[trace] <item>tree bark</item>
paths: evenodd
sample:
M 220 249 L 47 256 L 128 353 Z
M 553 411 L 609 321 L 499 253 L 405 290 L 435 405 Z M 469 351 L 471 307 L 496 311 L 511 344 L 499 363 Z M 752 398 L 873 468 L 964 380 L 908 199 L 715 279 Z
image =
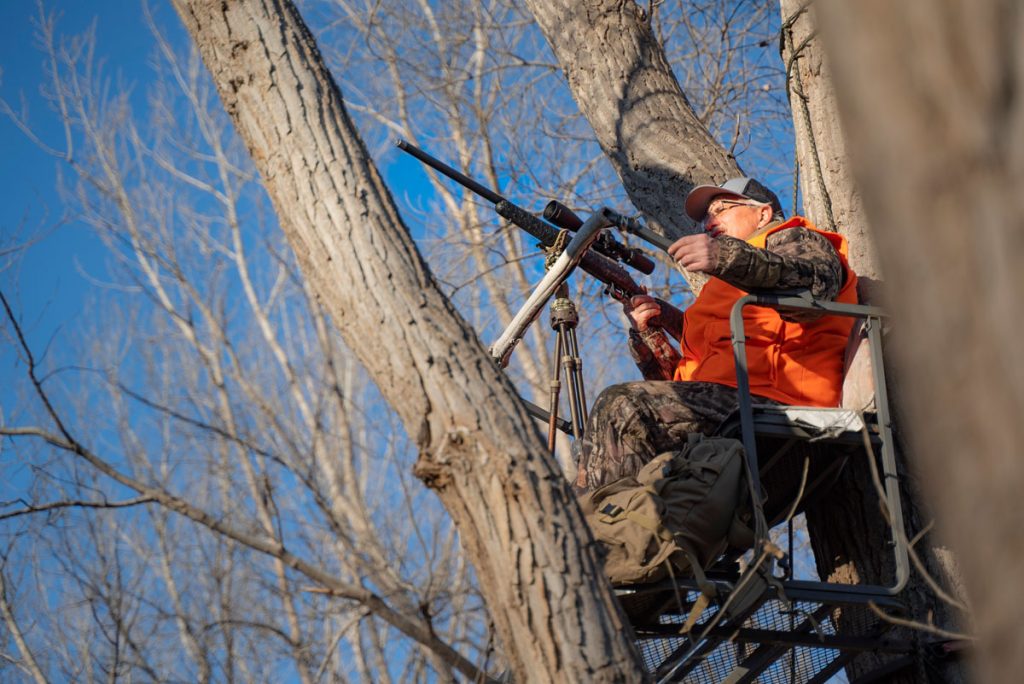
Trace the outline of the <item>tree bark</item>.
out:
M 603 150 L 610 159 L 636 209 L 669 236 L 693 232 L 693 224 L 682 209 L 686 195 L 696 183 L 721 182 L 742 174 L 734 158 L 723 150 L 697 118 L 685 96 L 639 4 L 614 0 L 525 0 L 561 64 L 574 98 L 590 123 Z
M 292 3 L 286 0 L 175 0 L 175 5 L 199 49 L 226 108 L 254 160 L 303 271 L 353 352 L 359 357 L 422 451 L 416 470 L 425 483 L 437 491 L 453 519 L 477 571 L 481 589 L 517 681 L 627 681 L 641 678 L 636 654 L 607 582 L 601 579 L 597 551 L 569 488 L 510 384 L 433 281 L 346 112 L 338 88 L 324 66 L 314 40 Z
M 815 30 L 813 5 L 808 6 L 805 0 L 781 0 L 782 28 L 782 60 L 786 71 L 788 92 L 792 113 L 802 204 L 801 213 L 819 228 L 841 233 L 850 243 L 850 264 L 860 279 L 860 287 L 864 288 L 864 281 L 874 282 L 882 279 L 881 269 L 868 228 L 863 217 L 863 210 L 848 159 L 845 139 L 827 61 Z
M 804 212 L 817 226 L 843 234 L 850 243 L 850 261 L 858 275 L 860 300 L 877 304 L 882 298 L 882 270 L 854 178 L 836 96 L 822 41 L 817 38 L 815 8 L 802 0 L 782 0 L 782 57 L 786 70 L 793 120 Z M 877 512 L 878 497 L 865 459 L 853 459 L 824 505 L 811 506 L 806 515 L 819 576 L 835 582 L 884 584 L 890 582 L 895 572 L 892 553 L 879 554 L 890 535 Z M 913 619 L 925 621 L 930 615 L 938 626 L 957 631 L 963 616 L 928 587 L 916 572 L 903 595 Z M 909 537 L 914 537 L 932 522 L 934 513 L 924 502 L 912 460 L 908 464 L 904 440 L 899 440 L 904 516 Z M 929 573 L 945 588 L 960 586 L 958 571 L 947 548 L 935 540 L 935 535 L 926 535 L 916 548 Z M 870 363 L 865 355 L 859 356 L 849 370 L 844 393 L 844 405 L 860 409 L 865 395 L 858 387 L 873 393 Z M 879 665 L 879 657 L 863 653 L 847 667 L 851 680 Z M 889 367 L 890 403 L 899 418 L 904 396 Z M 943 681 L 963 681 L 966 675 L 955 664 L 945 668 Z M 900 681 L 921 681 L 920 671 L 902 674 Z M 918 631 L 905 636 L 925 641 L 932 637 Z M 861 399 L 846 403 L 846 393 L 860 394 Z M 903 421 L 896 420 L 897 434 Z
M 1024 570 L 1024 539 L 1022 535 L 1024 463 L 1019 454 L 1024 438 L 1024 370 L 1015 347 L 1024 330 L 1020 293 L 1024 291 L 1024 233 L 1021 183 L 1024 179 L 1024 68 L 1024 50 L 1020 40 L 1024 19 L 1019 3 L 938 1 L 929 3 L 894 3 L 864 0 L 856 3 L 831 2 L 820 6 L 823 34 L 835 70 L 836 88 L 851 144 L 856 174 L 888 277 L 887 298 L 898 323 L 894 342 L 905 385 L 904 397 L 925 486 L 935 504 L 941 526 L 957 552 L 977 624 L 976 679 L 985 682 L 1017 682 L 1024 667 L 1024 609 L 1013 593 Z

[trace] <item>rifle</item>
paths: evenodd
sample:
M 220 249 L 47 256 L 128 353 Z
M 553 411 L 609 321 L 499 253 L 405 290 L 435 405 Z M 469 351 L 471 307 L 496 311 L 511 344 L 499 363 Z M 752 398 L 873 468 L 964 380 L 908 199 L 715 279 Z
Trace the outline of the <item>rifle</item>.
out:
M 516 225 L 540 241 L 541 245 L 548 248 L 555 244 L 559 231 L 553 226 L 572 231 L 577 231 L 584 222 L 565 206 L 555 201 L 550 202 L 545 209 L 544 215 L 554 226 L 541 220 L 478 182 L 456 170 L 419 148 L 401 139 L 395 143 L 398 148 L 492 203 L 497 214 Z M 644 293 L 644 289 L 618 264 L 620 260 L 645 274 L 651 274 L 656 264 L 638 250 L 626 247 L 607 234 L 603 234 L 595 242 L 592 249 L 585 253 L 579 263 L 579 267 L 606 285 L 608 293 L 619 300 Z M 635 221 L 612 213 L 612 223 L 619 225 L 615 218 L 624 222 Z M 655 243 L 664 248 L 668 246 Z
M 613 225 L 636 235 L 665 251 L 673 242 L 649 230 L 636 220 L 604 208 L 596 212 L 585 222 L 558 201 L 550 201 L 542 214 L 549 224 L 510 202 L 500 195 L 404 140 L 396 140 L 397 147 L 493 204 L 497 214 L 518 226 L 539 240 L 542 246 L 550 248 L 558 241 L 560 233 L 554 226 L 576 233 L 553 262 L 518 312 L 488 351 L 501 367 L 507 366 L 512 351 L 552 296 L 558 296 L 551 308 L 551 325 L 557 331 L 556 356 L 564 366 L 569 382 L 572 423 L 568 425 L 558 419 L 558 393 L 560 370 L 556 364 L 551 384 L 552 392 L 550 413 L 526 401 L 527 412 L 549 423 L 548 446 L 554 450 L 556 428 L 581 438 L 587 417 L 581 364 L 577 346 L 575 327 L 578 320 L 574 306 L 568 298 L 565 280 L 577 266 L 607 285 L 606 293 L 621 301 L 645 292 L 617 262 L 623 262 L 647 275 L 654 271 L 655 263 L 641 252 L 618 242 L 604 229 Z

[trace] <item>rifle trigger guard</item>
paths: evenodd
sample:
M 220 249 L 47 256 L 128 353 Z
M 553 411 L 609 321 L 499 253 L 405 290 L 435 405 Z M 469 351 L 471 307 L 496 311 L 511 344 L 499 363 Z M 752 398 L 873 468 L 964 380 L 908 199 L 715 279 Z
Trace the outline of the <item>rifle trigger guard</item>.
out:
M 621 302 L 629 301 L 629 296 L 626 291 L 616 285 L 609 285 L 605 288 L 604 292 L 615 300 Z

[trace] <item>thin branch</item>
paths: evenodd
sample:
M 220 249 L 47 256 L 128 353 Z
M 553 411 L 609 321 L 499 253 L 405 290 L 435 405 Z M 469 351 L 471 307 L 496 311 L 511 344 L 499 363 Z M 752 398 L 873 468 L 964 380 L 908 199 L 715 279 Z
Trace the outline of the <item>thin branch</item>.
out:
M 869 602 L 868 606 L 876 616 L 894 625 L 921 631 L 945 638 L 972 641 L 976 641 L 977 637 L 968 634 L 950 631 L 937 627 L 932 622 L 925 623 L 896 617 L 882 610 L 873 602 Z
M 185 517 L 219 534 L 273 558 L 328 589 L 331 595 L 359 602 L 383 620 L 425 647 L 470 679 L 482 676 L 488 681 L 493 681 L 474 664 L 437 637 L 428 626 L 393 609 L 384 599 L 364 587 L 347 583 L 289 552 L 280 541 L 271 537 L 246 533 L 183 499 L 161 488 L 149 485 L 123 473 L 75 439 L 52 403 L 36 373 L 36 361 L 5 296 L 0 290 L 0 300 L 27 360 L 29 377 L 37 394 L 59 431 L 60 436 L 39 428 L 21 428 L 21 434 L 39 437 L 51 445 L 77 455 L 105 475 L 168 509 Z
M 37 684 L 47 684 L 47 680 L 40 668 L 27 644 L 16 620 L 7 595 L 7 581 L 1 565 L 0 568 L 0 611 L 10 633 L 13 638 L 24 661 L 15 663 L 24 670 L 34 679 Z
M 883 517 L 900 541 L 907 547 L 908 555 L 925 582 L 939 598 L 954 607 L 966 613 L 970 612 L 969 608 L 961 601 L 952 596 L 940 586 L 927 568 L 915 549 L 915 545 L 931 527 L 931 522 L 926 528 L 916 535 L 912 541 L 908 541 L 905 529 L 897 529 L 892 525 L 891 516 L 887 506 L 887 494 L 881 480 L 867 428 L 867 424 L 862 412 L 860 416 L 862 426 L 861 433 L 864 447 L 868 457 L 869 470 L 876 493 L 879 498 L 879 506 Z
M 369 614 L 368 611 L 360 611 L 344 625 L 338 629 L 335 636 L 331 639 L 322 661 L 314 675 L 314 681 L 320 681 L 329 666 L 341 640 L 344 636 L 353 626 L 357 626 L 361 620 Z
M 0 521 L 24 515 L 67 508 L 75 508 L 116 509 L 130 507 L 155 501 L 153 497 L 143 496 L 132 499 L 120 501 L 92 501 L 78 500 L 60 501 L 37 505 L 28 505 L 23 508 L 8 512 L 0 513 Z M 28 434 L 25 430 L 17 428 L 0 428 L 0 434 L 14 436 Z

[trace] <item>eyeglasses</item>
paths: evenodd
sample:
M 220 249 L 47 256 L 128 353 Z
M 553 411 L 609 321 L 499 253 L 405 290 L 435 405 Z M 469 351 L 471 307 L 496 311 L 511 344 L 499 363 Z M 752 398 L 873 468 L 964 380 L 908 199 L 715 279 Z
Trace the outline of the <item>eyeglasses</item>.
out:
M 731 200 L 717 200 L 710 205 L 703 220 L 704 223 L 724 213 L 730 209 L 739 206 L 756 206 L 752 203 L 747 201 Z

